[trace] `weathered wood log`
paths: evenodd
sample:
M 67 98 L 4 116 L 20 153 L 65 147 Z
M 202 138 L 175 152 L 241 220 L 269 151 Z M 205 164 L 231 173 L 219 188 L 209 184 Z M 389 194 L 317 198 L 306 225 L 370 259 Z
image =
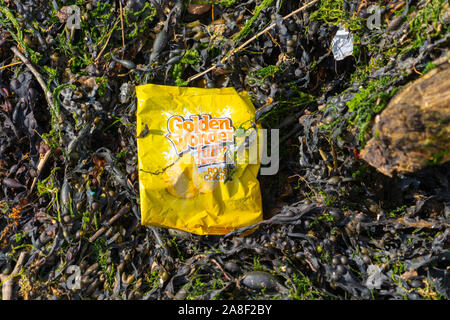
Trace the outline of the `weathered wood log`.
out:
M 361 157 L 385 175 L 392 176 L 395 172 L 403 174 L 416 171 L 428 165 L 442 163 L 450 160 L 450 67 L 448 63 L 443 63 L 420 78 L 409 84 L 393 97 L 386 108 L 375 120 L 375 124 L 373 128 L 373 136 L 361 152 Z

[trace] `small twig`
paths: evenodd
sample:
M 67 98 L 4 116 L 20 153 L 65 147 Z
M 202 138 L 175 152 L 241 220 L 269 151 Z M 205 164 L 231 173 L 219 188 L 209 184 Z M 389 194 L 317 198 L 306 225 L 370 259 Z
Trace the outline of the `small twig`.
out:
M 296 177 L 303 181 L 312 192 L 314 192 L 316 199 L 318 196 L 318 195 L 316 191 L 315 190 L 304 177 L 298 174 L 293 174 L 295 175 L 289 176 L 287 177 L 290 178 Z
M 22 60 L 22 61 L 33 74 L 44 91 L 47 102 L 52 109 L 56 111 L 56 106 L 53 100 L 53 96 L 51 92 L 48 89 L 42 77 L 29 60 L 19 51 L 17 47 L 12 47 L 11 50 L 16 56 Z
M 215 259 L 211 258 L 210 260 L 215 264 L 216 264 L 216 265 L 223 274 L 225 278 L 229 281 L 233 280 L 229 277 L 229 276 L 223 269 L 221 266 Z
M 417 74 L 422 75 L 422 73 L 418 71 L 417 72 L 416 65 L 417 61 L 416 60 L 413 64 L 413 69 Z
M 238 48 L 230 50 L 220 62 L 220 65 L 224 63 L 235 53 L 240 51 L 253 41 L 263 34 L 270 30 L 276 26 L 276 22 L 272 22 L 269 26 L 262 30 L 238 47 Z M 312 0 L 303 6 L 295 10 L 282 18 L 282 22 L 283 21 L 300 12 L 306 9 L 317 2 L 319 0 Z M 213 70 L 218 66 L 215 64 L 206 70 L 188 78 L 187 81 L 190 82 L 196 79 Z
M 120 19 L 116 21 L 112 28 L 104 45 L 100 52 L 97 56 L 95 60 L 95 63 L 97 63 L 103 53 L 103 52 L 108 44 L 114 30 L 114 29 L 120 21 Z
M 121 26 L 122 40 L 122 47 L 125 48 L 125 40 L 124 29 L 123 14 L 123 10 L 121 1 L 119 0 L 119 5 Z M 123 58 L 123 51 L 122 53 L 122 60 Z
M 313 272 L 317 272 L 317 271 L 313 266 L 311 262 L 307 259 L 305 259 L 305 261 L 309 266 L 312 270 Z
M 113 223 L 123 215 L 129 212 L 131 208 L 131 204 L 127 204 L 121 208 L 118 212 L 118 213 L 113 216 L 108 222 L 107 225 L 109 226 Z M 89 238 L 89 242 L 91 243 L 93 242 L 107 230 L 107 228 L 106 226 L 102 226 L 94 235 Z
M 329 171 L 329 173 L 330 175 L 333 170 L 333 168 L 330 164 L 324 151 L 320 148 L 319 149 L 319 153 L 326 165 Z
M 0 67 L 0 71 L 1 70 L 12 66 L 23 63 L 22 61 L 19 61 L 3 66 Z
M 32 184 L 32 185 L 29 191 L 29 195 L 32 192 L 36 182 L 40 175 L 43 168 L 48 160 L 51 153 L 51 150 L 48 150 L 42 158 L 40 158 L 40 161 L 37 168 L 37 172 Z

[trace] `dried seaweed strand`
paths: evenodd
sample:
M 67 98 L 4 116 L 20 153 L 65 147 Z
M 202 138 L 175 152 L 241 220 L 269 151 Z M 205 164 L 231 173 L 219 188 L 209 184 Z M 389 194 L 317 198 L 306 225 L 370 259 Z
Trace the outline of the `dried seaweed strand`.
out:
M 131 205 L 128 203 L 119 210 L 117 214 L 116 214 L 108 221 L 107 225 L 111 225 L 112 224 L 123 215 L 129 212 L 131 208 Z M 93 236 L 89 238 L 89 242 L 91 243 L 93 242 L 107 230 L 107 228 L 106 226 L 102 226 Z
M 109 33 L 108 38 L 107 38 L 105 43 L 99 54 L 97 56 L 95 60 L 95 62 L 96 64 L 102 55 L 108 44 L 112 34 L 115 28 L 120 21 L 120 19 L 116 21 L 111 30 Z

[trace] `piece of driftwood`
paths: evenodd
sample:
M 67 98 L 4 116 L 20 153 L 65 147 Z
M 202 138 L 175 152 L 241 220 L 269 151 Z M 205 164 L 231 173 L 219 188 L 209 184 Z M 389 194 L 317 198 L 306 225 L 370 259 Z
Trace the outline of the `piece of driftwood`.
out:
M 450 161 L 450 65 L 445 62 L 418 79 L 409 84 L 393 97 L 383 112 L 376 118 L 373 130 L 373 135 L 361 153 L 362 158 L 385 175 L 391 176 L 396 172 L 402 174 L 416 171 L 428 165 L 442 163 Z
M 27 254 L 24 250 L 20 254 L 15 266 L 11 274 L 10 275 L 6 275 L 0 274 L 0 281 L 2 284 L 2 300 L 11 300 L 15 298 L 14 293 L 14 286 L 16 278 L 19 274 L 25 261 Z

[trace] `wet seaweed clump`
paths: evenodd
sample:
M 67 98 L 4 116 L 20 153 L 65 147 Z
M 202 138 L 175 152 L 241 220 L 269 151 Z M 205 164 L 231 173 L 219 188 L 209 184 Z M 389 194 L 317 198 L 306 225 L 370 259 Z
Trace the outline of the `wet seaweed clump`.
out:
M 349 1 L 231 0 L 209 1 L 154 0 L 86 1 L 0 1 L 0 282 L 2 299 L 148 299 L 449 299 L 450 169 L 445 148 L 426 161 L 426 165 L 416 170 L 385 175 L 361 159 L 360 152 L 381 134 L 373 129 L 394 96 L 409 84 L 433 71 L 449 68 L 450 10 L 447 1 Z M 280 130 L 280 169 L 275 176 L 260 176 L 265 217 L 253 233 L 246 232 L 255 225 L 223 236 L 198 236 L 184 232 L 140 225 L 136 136 L 136 100 L 134 86 L 148 83 L 209 88 L 235 87 L 239 91 L 248 91 L 256 108 L 255 121 L 265 128 Z M 448 119 L 441 116 L 436 130 L 448 131 Z M 353 45 L 352 49 L 338 47 L 340 42 Z M 342 42 L 333 39 L 343 33 L 347 38 Z M 442 143 L 439 136 L 429 144 Z M 415 126 L 414 118 L 406 125 Z

